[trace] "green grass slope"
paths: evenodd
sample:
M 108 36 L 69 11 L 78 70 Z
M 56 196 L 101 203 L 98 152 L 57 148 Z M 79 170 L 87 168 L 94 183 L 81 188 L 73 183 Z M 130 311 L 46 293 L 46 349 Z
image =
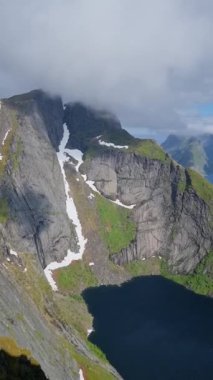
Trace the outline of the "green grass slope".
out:
M 108 249 L 111 254 L 119 252 L 122 249 L 128 246 L 135 239 L 136 235 L 136 226 L 130 216 L 130 210 L 120 207 L 101 196 L 99 196 L 97 200 L 97 211 L 99 216 L 100 222 L 100 233 Z
M 190 289 L 199 294 L 213 296 L 213 252 L 210 252 L 200 263 L 193 274 L 185 275 L 175 275 L 170 273 L 167 265 L 165 261 L 162 261 L 161 266 L 161 275 Z

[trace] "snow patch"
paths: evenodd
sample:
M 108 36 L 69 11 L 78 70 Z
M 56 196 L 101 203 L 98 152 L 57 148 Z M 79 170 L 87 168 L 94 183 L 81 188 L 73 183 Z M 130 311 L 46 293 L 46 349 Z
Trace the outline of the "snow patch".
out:
M 97 194 L 101 194 L 94 184 L 96 182 L 89 180 L 87 180 L 87 175 L 83 174 L 81 175 L 84 180 L 86 183 L 93 191 L 99 193 Z
M 79 182 L 80 181 L 79 178 L 76 178 L 76 181 Z
M 82 160 L 83 154 L 80 150 L 76 149 L 66 149 L 68 148 L 64 149 L 65 150 L 63 151 L 72 157 L 77 161 L 77 165 L 75 165 L 76 171 L 79 172 L 79 168 L 82 163 L 83 163 L 83 158 Z
M 6 133 L 4 137 L 2 142 L 2 146 L 4 146 L 5 142 L 10 131 L 10 128 Z M 3 158 L 2 154 L 1 153 L 0 156 L 0 162 Z
M 93 193 L 90 193 L 88 197 L 88 199 L 92 200 L 95 196 Z
M 25 274 L 27 272 L 27 268 L 25 266 L 24 271 Z
M 97 194 L 101 194 L 94 184 L 96 182 L 89 180 L 86 181 L 87 184 L 93 191 L 99 193 Z
M 100 137 L 97 138 L 98 140 L 99 145 L 110 147 L 112 147 L 118 149 L 127 149 L 130 148 L 126 145 L 122 146 L 123 145 L 116 145 L 113 143 L 109 143 L 104 141 L 100 139 Z
M 90 262 L 89 265 L 90 267 L 95 265 L 94 262 Z
M 92 327 L 91 329 L 87 329 L 87 337 L 89 337 L 89 336 L 94 330 Z
M 101 195 L 100 191 L 98 190 L 94 184 L 96 182 L 89 180 L 87 180 L 87 175 L 83 174 L 81 175 L 84 180 L 89 187 L 95 192 L 96 192 Z M 113 201 L 109 199 L 112 202 L 120 206 L 128 209 L 132 209 L 136 206 L 135 204 L 131 205 L 126 205 L 123 203 L 118 199 L 115 200 L 117 201 Z M 92 195 L 91 196 L 91 193 L 88 197 L 90 200 Z M 94 194 L 93 195 L 94 197 Z
M 18 257 L 18 256 L 17 252 L 11 249 L 10 250 L 10 254 L 15 256 Z
M 84 380 L 84 377 L 82 369 L 80 369 L 79 372 L 79 380 Z
M 136 205 L 135 204 L 131 205 L 126 205 L 122 203 L 119 199 L 116 199 L 116 201 L 111 201 L 114 203 L 122 207 L 129 209 L 133 209 Z
M 2 142 L 2 146 L 4 146 L 6 140 L 10 131 L 10 128 L 6 133 Z
M 146 259 L 147 258 L 142 258 L 142 261 L 145 261 Z
M 66 178 L 64 167 L 65 162 L 68 162 L 69 158 L 66 153 L 70 154 L 70 150 L 65 148 L 69 138 L 69 131 L 65 123 L 64 126 L 64 132 L 62 140 L 59 146 L 59 151 L 57 155 L 63 178 L 65 190 L 66 200 L 66 208 L 68 217 L 72 221 L 75 226 L 76 232 L 78 238 L 79 252 L 73 252 L 70 250 L 67 251 L 67 254 L 64 259 L 60 262 L 53 262 L 48 265 L 44 270 L 45 275 L 50 285 L 54 291 L 58 290 L 56 283 L 53 278 L 52 271 L 70 265 L 72 261 L 81 260 L 84 252 L 87 241 L 84 237 L 82 232 L 82 228 L 75 205 L 73 200 L 70 196 L 70 190 L 69 185 Z M 80 157 L 80 153 L 76 153 L 76 157 Z M 77 166 L 79 169 L 79 160 Z
M 73 252 L 70 250 L 69 249 L 67 254 L 61 262 L 51 262 L 44 270 L 45 275 L 49 283 L 54 291 L 57 291 L 58 289 L 55 280 L 54 280 L 52 275 L 52 271 L 68 266 L 74 261 L 80 260 L 82 259 L 82 255 L 81 252 L 77 253 Z

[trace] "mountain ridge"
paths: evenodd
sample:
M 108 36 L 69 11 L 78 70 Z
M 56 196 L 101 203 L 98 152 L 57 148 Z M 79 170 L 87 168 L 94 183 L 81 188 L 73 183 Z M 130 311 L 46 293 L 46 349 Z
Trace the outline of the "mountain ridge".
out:
M 92 319 L 81 297 L 82 291 L 88 287 L 104 284 L 119 284 L 130 279 L 134 275 L 129 268 L 133 260 L 151 268 L 149 273 L 159 273 L 162 260 L 167 262 L 171 271 L 182 274 L 192 273 L 213 248 L 212 224 L 212 187 L 206 187 L 205 180 L 182 168 L 169 157 L 158 144 L 151 140 L 136 139 L 123 129 L 117 119 L 112 115 L 77 104 L 64 106 L 60 98 L 51 96 L 39 90 L 2 101 L 0 112 L 0 175 L 0 303 L 0 336 L 10 335 L 20 346 L 28 348 L 50 380 L 78 380 L 80 368 L 88 380 L 110 379 L 121 378 L 99 351 L 88 343 L 86 330 L 91 330 Z M 58 293 L 53 292 L 44 275 L 44 268 L 53 261 L 62 262 L 69 248 L 77 252 L 78 242 L 75 225 L 67 218 L 66 197 L 62 173 L 57 156 L 58 148 L 64 133 L 64 122 L 69 130 L 69 139 L 65 149 L 67 159 L 63 166 L 69 189 L 69 193 L 75 203 L 84 236 L 87 240 L 83 260 L 53 272 L 59 289 Z M 15 325 L 10 319 L 11 310 L 16 314 Z M 16 315 L 21 313 L 22 297 L 24 301 L 23 315 Z M 32 340 L 31 324 L 35 330 Z M 58 337 L 54 341 L 54 329 Z M 7 292 L 12 295 L 7 300 Z
M 213 135 L 209 133 L 210 134 L 204 134 L 197 136 L 191 136 L 169 135 L 165 142 L 161 146 L 178 162 L 185 167 L 190 167 L 206 177 L 211 181 L 213 173 L 213 158 L 212 149 L 213 139 Z

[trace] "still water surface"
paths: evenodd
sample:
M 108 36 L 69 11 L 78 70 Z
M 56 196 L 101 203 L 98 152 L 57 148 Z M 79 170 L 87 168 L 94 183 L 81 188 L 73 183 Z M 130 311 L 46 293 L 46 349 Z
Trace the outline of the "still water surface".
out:
M 90 336 L 90 340 L 101 348 L 110 362 L 117 370 L 125 380 L 213 380 L 213 299 L 197 295 L 174 283 L 159 276 L 150 276 L 137 278 L 120 286 L 104 286 L 88 289 L 84 292 L 83 296 L 94 319 L 94 331 Z

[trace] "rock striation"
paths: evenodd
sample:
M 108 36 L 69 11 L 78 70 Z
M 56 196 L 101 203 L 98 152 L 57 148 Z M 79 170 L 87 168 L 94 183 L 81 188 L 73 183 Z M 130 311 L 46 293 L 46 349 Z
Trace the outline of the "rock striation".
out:
M 104 147 L 102 149 L 94 143 L 97 131 L 90 129 L 92 152 L 90 155 L 91 146 L 85 154 L 85 162 L 80 168 L 90 181 L 94 181 L 96 187 L 104 196 L 113 200 L 118 199 L 125 204 L 129 205 L 136 204 L 132 214 L 137 226 L 137 236 L 135 241 L 128 247 L 112 256 L 114 263 L 122 265 L 136 259 L 142 260 L 154 256 L 160 256 L 167 260 L 170 268 L 174 273 L 191 273 L 203 257 L 212 249 L 213 239 L 212 222 L 213 220 L 211 206 L 200 197 L 193 187 L 188 172 L 178 165 L 168 157 L 164 160 L 158 159 L 153 159 L 146 155 L 132 152 L 131 145 L 135 144 L 130 141 L 130 149 L 123 150 Z M 74 118 L 70 116 L 72 123 L 72 131 L 78 128 Z M 81 118 L 87 117 L 85 110 L 81 114 Z M 93 117 L 98 120 L 97 112 Z M 73 107 L 69 111 L 72 115 Z M 77 110 L 75 108 L 75 118 Z M 113 144 L 113 135 L 111 135 Z
M 56 149 L 63 134 L 63 107 L 60 98 L 51 98 L 40 91 L 34 91 L 28 94 L 11 98 L 2 102 L 0 114 L 0 122 L 3 130 L 9 129 L 12 138 L 8 147 L 8 158 L 6 166 L 0 180 L 0 198 L 5 200 L 8 206 L 8 217 L 5 225 L 0 225 L 0 249 L 6 251 L 10 248 L 15 247 L 16 251 L 37 254 L 43 268 L 50 262 L 56 260 L 62 260 L 68 248 L 75 248 L 76 244 L 75 231 L 67 216 L 65 204 L 65 192 L 63 184 L 63 179 L 56 154 Z

